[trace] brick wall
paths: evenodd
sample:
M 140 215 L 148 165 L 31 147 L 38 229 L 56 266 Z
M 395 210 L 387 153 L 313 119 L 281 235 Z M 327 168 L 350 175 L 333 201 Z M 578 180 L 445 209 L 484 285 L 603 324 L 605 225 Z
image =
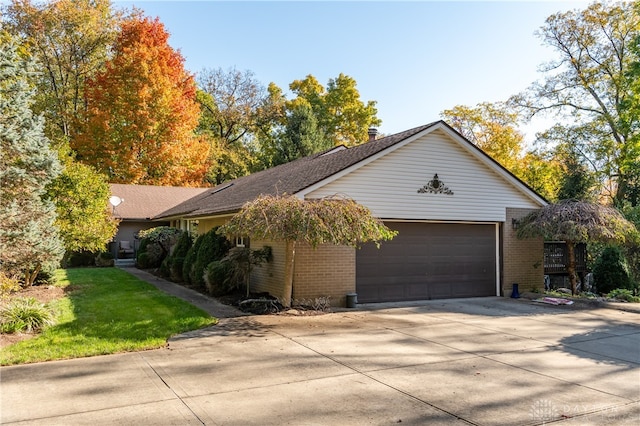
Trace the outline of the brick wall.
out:
M 330 297 L 331 305 L 343 307 L 346 305 L 346 294 L 355 292 L 355 249 L 345 246 L 323 245 L 313 250 L 309 245 L 296 244 L 296 251 L 293 288 L 293 299 L 313 299 L 319 297 Z M 285 268 L 285 243 L 251 240 L 251 247 L 255 249 L 267 245 L 272 247 L 273 261 L 255 269 L 252 274 L 251 281 L 251 290 L 259 292 L 267 292 L 277 297 L 282 297 Z
M 502 257 L 503 261 L 502 294 L 507 297 L 511 296 L 513 283 L 518 283 L 520 292 L 544 288 L 544 275 L 543 254 L 544 246 L 542 238 L 521 240 L 516 238 L 516 230 L 513 229 L 512 220 L 524 217 L 532 210 L 529 209 L 506 208 L 506 221 L 502 231 L 503 247 Z
M 255 268 L 252 272 L 251 277 L 251 290 L 257 292 L 267 292 L 276 297 L 282 297 L 285 269 L 285 242 L 278 242 L 255 240 L 251 240 L 250 245 L 252 249 L 259 249 L 265 246 L 271 246 L 273 257 L 272 261 Z
M 331 306 L 346 307 L 346 294 L 355 292 L 356 285 L 355 268 L 355 249 L 350 247 L 331 245 L 323 245 L 313 250 L 310 246 L 304 245 L 297 248 L 294 277 L 293 294 L 293 299 L 311 299 L 324 296 L 330 296 Z

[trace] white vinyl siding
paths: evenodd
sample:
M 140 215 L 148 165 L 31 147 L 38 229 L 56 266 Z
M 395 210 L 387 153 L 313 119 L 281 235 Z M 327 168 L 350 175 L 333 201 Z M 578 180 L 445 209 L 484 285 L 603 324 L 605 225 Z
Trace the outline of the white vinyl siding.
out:
M 539 204 L 525 194 L 506 178 L 498 173 L 495 166 L 485 164 L 442 130 L 437 130 L 421 137 L 337 179 L 306 194 L 305 198 L 310 199 L 336 195 L 346 196 L 370 208 L 375 217 L 394 219 L 412 219 L 417 220 L 505 222 L 505 208 L 540 208 Z M 445 186 L 453 191 L 453 195 L 427 193 L 417 193 L 419 189 L 428 183 L 436 173 Z

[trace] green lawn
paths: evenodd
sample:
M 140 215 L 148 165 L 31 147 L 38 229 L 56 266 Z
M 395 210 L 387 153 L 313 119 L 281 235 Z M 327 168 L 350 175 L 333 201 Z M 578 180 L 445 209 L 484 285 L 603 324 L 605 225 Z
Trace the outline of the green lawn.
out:
M 84 268 L 57 271 L 58 285 L 64 288 L 67 296 L 50 304 L 56 313 L 56 324 L 46 329 L 37 337 L 8 346 L 0 350 L 0 365 L 7 365 L 82 357 L 158 348 L 164 346 L 168 338 L 175 334 L 216 324 L 217 320 L 198 308 L 182 300 L 169 295 L 117 268 Z

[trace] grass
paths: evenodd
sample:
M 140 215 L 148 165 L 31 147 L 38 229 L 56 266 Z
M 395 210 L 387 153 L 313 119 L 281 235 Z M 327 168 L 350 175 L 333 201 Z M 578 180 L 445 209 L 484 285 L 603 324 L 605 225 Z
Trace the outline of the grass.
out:
M 58 285 L 65 289 L 66 297 L 48 304 L 54 310 L 56 324 L 46 328 L 38 336 L 0 349 L 0 365 L 9 365 L 74 358 L 152 349 L 165 346 L 168 338 L 175 334 L 215 324 L 217 320 L 198 308 L 182 300 L 169 295 L 117 268 L 64 269 L 57 272 Z

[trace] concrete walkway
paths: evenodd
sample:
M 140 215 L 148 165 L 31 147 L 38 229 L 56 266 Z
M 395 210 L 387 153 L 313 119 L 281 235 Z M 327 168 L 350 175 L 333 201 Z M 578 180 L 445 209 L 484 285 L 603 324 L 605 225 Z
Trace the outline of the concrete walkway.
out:
M 174 425 L 426 425 L 540 425 L 549 423 L 567 425 L 640 425 L 640 314 L 612 309 L 583 309 L 573 306 L 543 305 L 520 299 L 480 298 L 383 305 L 360 305 L 358 309 L 317 316 L 228 316 L 216 326 L 174 337 L 166 349 L 1 368 L 1 424 L 58 425 Z

